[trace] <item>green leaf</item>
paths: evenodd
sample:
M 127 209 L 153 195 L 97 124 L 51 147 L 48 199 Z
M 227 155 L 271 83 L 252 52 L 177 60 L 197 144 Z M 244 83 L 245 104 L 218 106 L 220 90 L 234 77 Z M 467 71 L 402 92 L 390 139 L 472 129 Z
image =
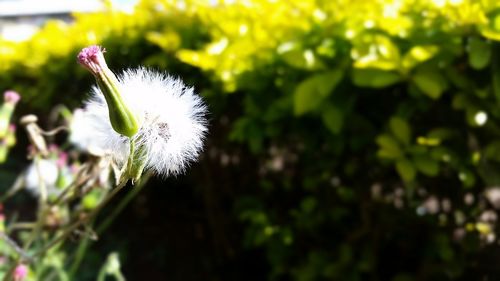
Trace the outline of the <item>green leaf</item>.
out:
M 289 51 L 285 52 L 281 55 L 284 61 L 289 65 L 296 68 L 303 69 L 313 70 L 325 68 L 325 66 L 313 52 L 309 50 L 304 50 L 297 48 L 298 49 L 293 49 Z
M 478 38 L 473 37 L 469 39 L 468 44 L 469 59 L 469 63 L 472 68 L 479 70 L 485 68 L 489 64 L 492 54 L 491 45 L 487 42 Z
M 334 134 L 339 134 L 343 126 L 344 118 L 343 112 L 337 107 L 333 105 L 328 105 L 330 106 L 326 106 L 322 114 L 322 119 L 325 126 Z
M 322 104 L 326 97 L 328 97 L 341 80 L 343 76 L 343 71 L 339 70 L 331 71 L 314 75 L 301 82 L 296 88 L 294 94 L 294 109 L 295 115 L 299 116 L 316 109 Z
M 476 180 L 474 175 L 471 171 L 466 169 L 463 169 L 459 171 L 458 176 L 459 180 L 463 183 L 465 187 L 469 188 L 473 186 L 475 184 L 475 180 Z
M 352 50 L 353 53 L 357 54 L 353 60 L 353 66 L 358 69 L 371 69 L 390 70 L 394 70 L 398 68 L 400 64 L 400 53 L 399 48 L 391 38 L 385 35 L 374 33 L 366 33 L 360 36 L 359 41 L 355 40 Z
M 303 212 L 307 213 L 311 213 L 316 208 L 317 204 L 316 198 L 309 196 L 310 197 L 306 197 L 301 203 L 301 208 Z
M 385 134 L 384 134 L 377 137 L 376 141 L 380 148 L 378 152 L 379 157 L 385 158 L 394 159 L 400 158 L 403 154 L 402 150 L 401 150 L 397 141 L 392 136 Z
M 394 72 L 377 69 L 367 68 L 369 69 L 353 69 L 352 74 L 352 80 L 355 85 L 362 87 L 379 88 L 383 88 L 394 84 L 400 81 L 401 78 L 400 75 Z
M 500 60 L 499 62 L 500 54 L 500 46 L 498 46 L 498 44 L 493 45 L 495 46 L 493 51 L 492 70 L 491 72 L 492 76 L 492 80 L 493 92 L 496 98 L 497 102 L 500 101 Z
M 443 75 L 436 70 L 426 69 L 421 69 L 417 71 L 413 77 L 413 81 L 422 92 L 428 96 L 433 99 L 438 99 L 447 88 L 447 82 Z
M 415 168 L 411 162 L 404 158 L 396 162 L 396 169 L 401 177 L 404 181 L 409 182 L 413 181 L 416 175 L 416 171 Z
M 413 161 L 417 169 L 417 170 L 426 175 L 431 177 L 436 176 L 439 172 L 439 163 L 435 160 L 426 155 L 419 155 L 414 157 Z
M 394 135 L 399 140 L 404 144 L 409 144 L 411 139 L 411 129 L 407 122 L 403 119 L 399 117 L 394 117 L 390 119 L 390 126 L 391 130 Z
M 493 141 L 487 145 L 485 150 L 484 151 L 484 156 L 489 159 L 498 162 L 500 162 L 500 140 L 497 140 Z
M 415 46 L 410 49 L 405 55 L 402 61 L 402 66 L 406 69 L 410 69 L 423 62 L 428 60 L 434 56 L 439 50 L 438 46 L 428 45 L 427 46 L 423 45 L 424 46 Z

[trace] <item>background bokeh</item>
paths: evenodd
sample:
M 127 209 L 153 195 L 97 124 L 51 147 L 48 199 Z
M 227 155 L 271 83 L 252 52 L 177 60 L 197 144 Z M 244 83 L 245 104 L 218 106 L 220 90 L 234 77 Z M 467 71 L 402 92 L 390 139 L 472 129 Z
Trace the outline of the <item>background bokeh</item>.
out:
M 27 41 L 16 42 L 0 39 L 0 91 L 14 89 L 23 95 L 16 114 L 36 113 L 46 125 L 50 110 L 59 104 L 78 108 L 94 80 L 74 61 L 80 48 L 96 43 L 106 47 L 108 64 L 115 71 L 143 65 L 181 77 L 202 95 L 210 108 L 210 131 L 203 156 L 184 176 L 163 180 L 154 178 L 90 249 L 77 280 L 94 280 L 96 271 L 110 251 L 118 250 L 127 280 L 442 280 L 495 280 L 500 278 L 497 209 L 500 205 L 500 3 L 495 0 L 319 0 L 165 1 L 141 0 L 133 12 L 115 9 L 110 5 L 104 12 L 75 14 L 75 22 L 50 21 Z M 1 167 L 2 189 L 26 164 L 21 130 L 11 159 Z

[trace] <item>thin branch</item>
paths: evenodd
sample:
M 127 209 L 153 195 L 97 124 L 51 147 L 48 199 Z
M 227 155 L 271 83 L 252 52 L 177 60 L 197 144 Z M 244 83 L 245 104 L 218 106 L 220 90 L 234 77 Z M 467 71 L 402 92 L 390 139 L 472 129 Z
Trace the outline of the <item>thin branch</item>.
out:
M 97 216 L 101 209 L 126 185 L 127 181 L 124 181 L 112 190 L 102 202 L 87 216 L 74 223 L 66 228 L 62 234 L 54 239 L 33 255 L 34 258 L 43 254 L 51 248 L 61 242 L 71 234 L 75 230 L 83 224 L 87 222 Z
M 30 257 L 28 253 L 27 253 L 11 238 L 5 233 L 4 232 L 0 232 L 0 238 L 4 240 L 22 259 L 27 261 L 31 261 L 32 258 Z

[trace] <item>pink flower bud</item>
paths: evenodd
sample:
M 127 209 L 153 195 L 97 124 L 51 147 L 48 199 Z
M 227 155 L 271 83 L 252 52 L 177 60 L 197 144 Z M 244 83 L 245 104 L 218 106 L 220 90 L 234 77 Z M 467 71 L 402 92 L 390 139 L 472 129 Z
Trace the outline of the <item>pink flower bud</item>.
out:
M 103 53 L 105 50 L 99 46 L 94 45 L 83 49 L 79 54 L 77 58 L 79 63 L 93 74 L 96 79 L 97 84 L 105 99 L 108 107 L 108 114 L 113 129 L 120 134 L 129 137 L 134 136 L 139 130 L 141 121 L 138 112 L 134 111 L 133 105 L 127 103 L 122 96 L 121 85 L 116 76 L 107 66 Z
M 20 95 L 16 92 L 11 90 L 7 90 L 9 91 L 4 92 L 4 100 L 5 102 L 10 103 L 16 104 L 20 99 Z
M 10 124 L 8 128 L 9 132 L 14 133 L 15 133 L 16 129 L 16 125 L 14 124 Z
M 61 152 L 59 155 L 58 159 L 56 160 L 56 164 L 59 169 L 61 169 L 66 166 L 68 159 L 68 154 L 65 152 Z
M 16 267 L 13 274 L 14 280 L 15 281 L 22 281 L 27 277 L 28 273 L 28 268 L 27 266 L 23 264 L 20 264 L 16 266 Z
M 103 68 L 107 67 L 103 54 L 105 51 L 105 49 L 101 47 L 96 45 L 92 45 L 81 50 L 77 57 L 78 62 L 83 66 L 88 69 L 91 73 L 95 75 L 103 70 Z

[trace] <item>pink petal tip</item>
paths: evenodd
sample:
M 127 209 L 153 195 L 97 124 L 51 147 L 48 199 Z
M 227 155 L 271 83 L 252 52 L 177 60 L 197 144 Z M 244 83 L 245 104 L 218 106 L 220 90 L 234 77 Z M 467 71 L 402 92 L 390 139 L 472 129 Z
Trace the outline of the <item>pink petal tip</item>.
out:
M 90 61 L 95 60 L 98 55 L 104 53 L 105 49 L 100 46 L 96 45 L 92 45 L 90 46 L 85 48 L 81 50 L 77 57 L 79 62 L 82 64 L 86 64 Z
M 5 102 L 16 103 L 20 100 L 21 97 L 20 94 L 12 90 L 7 90 L 9 91 L 4 92 L 4 98 Z

